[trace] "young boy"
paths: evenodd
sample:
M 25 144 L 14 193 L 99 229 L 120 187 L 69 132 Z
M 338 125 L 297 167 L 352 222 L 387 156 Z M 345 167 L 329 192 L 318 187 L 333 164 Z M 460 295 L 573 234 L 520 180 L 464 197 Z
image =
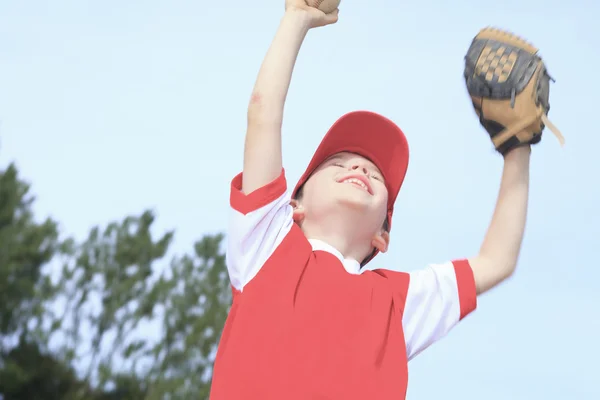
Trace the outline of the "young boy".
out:
M 232 180 L 230 201 L 232 212 L 228 236 L 227 261 L 233 292 L 233 303 L 221 339 L 214 367 L 211 394 L 212 400 L 275 399 L 361 399 L 396 400 L 405 398 L 408 375 L 406 362 L 444 336 L 464 317 L 476 308 L 476 297 L 510 276 L 515 268 L 524 231 L 528 192 L 530 146 L 517 148 L 506 155 L 498 202 L 489 230 L 477 255 L 407 273 L 384 270 L 367 271 L 363 266 L 379 253 L 387 251 L 395 201 L 408 166 L 408 146 L 402 131 L 390 120 L 371 112 L 353 112 L 342 117 L 332 126 L 315 153 L 305 173 L 293 190 L 288 191 L 281 155 L 281 129 L 284 104 L 297 54 L 309 29 L 336 23 L 337 11 L 329 16 L 306 5 L 304 0 L 286 0 L 286 11 L 259 73 L 249 106 L 243 172 Z

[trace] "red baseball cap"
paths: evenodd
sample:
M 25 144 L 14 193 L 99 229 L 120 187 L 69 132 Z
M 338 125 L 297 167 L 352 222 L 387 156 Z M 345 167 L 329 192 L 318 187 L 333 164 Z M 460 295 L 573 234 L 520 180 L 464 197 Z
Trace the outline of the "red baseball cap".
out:
M 354 111 L 340 117 L 330 128 L 318 147 L 305 172 L 298 182 L 292 193 L 293 197 L 313 173 L 326 159 L 339 152 L 349 152 L 358 154 L 368 159 L 376 165 L 382 173 L 388 192 L 388 213 L 389 227 L 391 231 L 391 222 L 394 204 L 398 195 L 406 174 L 409 158 L 409 150 L 406 138 L 401 129 L 393 122 L 387 118 L 374 112 L 364 111 Z M 378 252 L 374 252 L 365 262 L 370 261 Z

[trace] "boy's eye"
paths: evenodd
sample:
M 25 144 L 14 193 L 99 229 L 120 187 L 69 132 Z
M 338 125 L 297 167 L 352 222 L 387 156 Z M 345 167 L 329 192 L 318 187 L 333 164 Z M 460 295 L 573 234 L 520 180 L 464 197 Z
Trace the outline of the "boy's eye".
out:
M 342 167 L 342 168 L 345 166 L 341 165 L 343 164 L 337 163 L 332 164 L 337 167 Z

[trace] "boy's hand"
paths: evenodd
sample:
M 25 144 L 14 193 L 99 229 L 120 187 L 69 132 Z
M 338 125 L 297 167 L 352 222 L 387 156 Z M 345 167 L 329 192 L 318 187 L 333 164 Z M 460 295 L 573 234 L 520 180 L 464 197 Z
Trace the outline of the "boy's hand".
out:
M 333 13 L 326 14 L 322 11 L 314 7 L 308 6 L 305 0 L 285 0 L 285 7 L 286 13 L 299 12 L 304 13 L 309 20 L 309 24 L 311 28 L 319 27 L 336 23 L 338 20 L 338 12 L 337 8 Z

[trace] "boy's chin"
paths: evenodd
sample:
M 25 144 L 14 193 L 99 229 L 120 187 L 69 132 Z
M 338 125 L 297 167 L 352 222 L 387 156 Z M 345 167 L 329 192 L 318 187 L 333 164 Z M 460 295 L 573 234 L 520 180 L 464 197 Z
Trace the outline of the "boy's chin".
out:
M 365 199 L 365 196 L 345 196 L 337 199 L 336 204 L 341 207 L 344 208 L 355 210 L 365 211 L 369 209 L 372 203 L 367 200 L 369 199 Z

